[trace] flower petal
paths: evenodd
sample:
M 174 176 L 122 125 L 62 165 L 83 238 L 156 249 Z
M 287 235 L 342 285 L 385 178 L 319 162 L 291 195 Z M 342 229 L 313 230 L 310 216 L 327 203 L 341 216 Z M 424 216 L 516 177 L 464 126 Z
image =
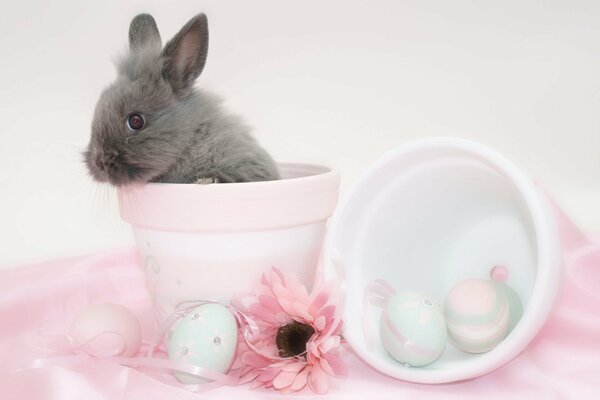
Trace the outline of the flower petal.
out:
M 272 363 L 269 367 L 271 368 L 282 369 L 287 365 L 295 363 L 296 362 L 292 359 L 284 359 L 284 360 L 277 362 Z
M 335 286 L 335 281 L 329 281 L 319 289 L 314 291 L 311 295 L 311 299 L 310 304 L 311 313 L 316 314 L 327 304 Z
M 335 375 L 341 377 L 345 377 L 348 372 L 346 365 L 339 355 L 331 353 L 323 354 L 323 358 L 325 358 L 332 369 Z
M 329 364 L 327 360 L 328 359 L 322 358 L 319 361 L 319 365 L 323 370 L 326 374 L 333 376 L 335 375 L 335 374 L 332 368 Z
M 260 371 L 258 370 L 252 370 L 240 376 L 239 381 L 241 384 L 245 384 L 253 381 L 260 375 Z
M 322 316 L 326 318 L 326 323 L 324 329 L 323 327 L 323 331 L 327 331 L 330 327 L 335 318 L 334 317 L 336 311 L 336 307 L 333 305 L 329 305 L 325 307 L 319 312 L 318 316 Z
M 311 367 L 307 366 L 303 369 L 303 370 L 299 372 L 294 381 L 291 387 L 292 392 L 293 391 L 298 391 L 302 389 L 306 386 L 308 377 L 310 373 Z
M 277 312 L 281 311 L 281 308 L 275 297 L 268 295 L 262 294 L 258 296 L 258 300 L 260 303 L 262 305 L 273 312 Z
M 260 319 L 261 320 L 266 321 L 272 324 L 276 324 L 278 322 L 273 312 L 263 305 L 259 303 L 254 303 L 249 306 L 248 311 L 249 316 L 253 319 L 258 323 Z
M 257 378 L 260 381 L 269 385 L 271 385 L 273 380 L 275 379 L 280 372 L 280 369 L 274 368 L 265 368 Z
M 272 267 L 270 271 L 267 272 L 264 276 L 265 276 L 267 281 L 268 281 L 268 286 L 272 287 L 275 285 L 285 285 L 285 278 L 281 271 L 275 267 Z
M 322 353 L 326 353 L 330 351 L 330 350 L 339 346 L 340 342 L 340 337 L 338 336 L 330 336 L 332 337 L 328 337 L 319 344 L 319 349 Z
M 315 348 L 308 351 L 306 356 L 309 364 L 315 364 L 319 362 L 320 352 L 318 351 L 318 347 L 315 346 Z
M 309 295 L 306 288 L 298 279 L 295 275 L 290 275 L 292 276 L 288 276 L 286 280 L 287 286 L 293 294 L 294 298 L 297 302 L 301 302 L 308 305 L 309 303 Z
M 326 318 L 323 316 L 318 316 L 314 321 L 314 325 L 317 331 L 321 331 L 324 329 L 326 322 Z
M 335 323 L 334 321 L 335 326 L 333 330 L 331 331 L 331 335 L 335 335 L 339 336 L 341 332 L 344 325 L 343 322 L 344 321 L 340 319 L 336 319 Z
M 242 362 L 245 364 L 255 368 L 262 368 L 268 366 L 270 362 L 269 360 L 251 351 L 248 351 L 242 355 Z
M 312 391 L 319 394 L 325 394 L 329 389 L 329 379 L 327 375 L 321 368 L 318 364 L 314 364 L 312 368 L 308 380 L 308 384 Z
M 297 373 L 303 369 L 306 365 L 306 362 L 297 361 L 296 362 L 290 363 L 287 365 L 283 366 L 282 370 L 286 372 L 292 372 Z
M 292 292 L 287 288 L 282 285 L 277 284 L 273 284 L 273 292 L 278 301 L 285 300 L 289 302 L 293 302 L 294 301 L 294 297 Z
M 275 316 L 276 322 L 277 320 L 278 325 L 283 325 L 288 323 L 291 322 L 292 318 L 289 315 L 282 311 L 282 312 L 276 314 Z
M 286 313 L 293 319 L 298 317 L 296 310 L 294 309 L 294 305 L 290 300 L 283 298 L 278 298 L 279 303 L 281 306 L 284 312 Z
M 280 390 L 288 387 L 291 386 L 295 379 L 297 375 L 297 372 L 291 372 L 281 371 L 273 381 L 273 387 L 276 389 Z
M 264 386 L 264 382 L 262 382 L 259 380 L 253 380 L 250 386 L 251 391 L 252 390 L 257 389 L 263 386 Z
M 274 296 L 272 291 L 270 287 L 266 285 L 261 283 L 257 283 L 257 284 L 252 285 L 252 290 L 253 294 L 257 297 L 264 295 L 270 296 Z
M 238 309 L 243 312 L 247 312 L 250 305 L 256 303 L 257 301 L 255 296 L 251 294 L 246 293 L 244 294 L 239 294 L 234 296 L 231 300 L 232 305 Z
M 309 314 L 308 308 L 305 304 L 298 302 L 294 302 L 293 306 L 296 314 L 298 316 L 302 319 L 307 322 L 312 322 L 314 318 L 313 317 L 310 313 Z

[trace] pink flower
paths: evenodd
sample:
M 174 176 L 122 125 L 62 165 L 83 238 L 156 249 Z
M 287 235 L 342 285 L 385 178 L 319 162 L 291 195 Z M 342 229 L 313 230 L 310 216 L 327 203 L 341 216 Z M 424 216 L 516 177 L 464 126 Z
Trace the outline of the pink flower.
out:
M 305 286 L 301 284 L 295 276 L 285 276 L 276 267 L 264 274 L 260 283 L 253 286 L 252 292 L 236 297 L 232 302 L 235 307 L 256 323 L 261 334 L 249 344 L 242 340 L 238 350 L 238 355 L 233 371 L 238 374 L 242 382 L 252 382 L 251 388 L 263 387 L 272 388 L 286 392 L 298 391 L 307 386 L 316 393 L 325 393 L 330 389 L 332 377 L 341 377 L 346 375 L 346 368 L 338 353 L 342 323 L 336 307 L 337 296 L 334 283 L 328 283 L 309 294 Z

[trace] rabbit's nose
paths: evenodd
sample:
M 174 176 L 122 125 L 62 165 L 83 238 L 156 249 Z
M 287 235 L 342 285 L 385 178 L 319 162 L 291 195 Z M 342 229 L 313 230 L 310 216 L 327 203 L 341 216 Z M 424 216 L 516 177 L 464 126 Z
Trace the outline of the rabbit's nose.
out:
M 109 168 L 109 169 L 114 167 L 117 166 L 120 156 L 119 152 L 117 151 L 110 151 L 106 153 L 105 152 L 103 159 L 103 168 Z

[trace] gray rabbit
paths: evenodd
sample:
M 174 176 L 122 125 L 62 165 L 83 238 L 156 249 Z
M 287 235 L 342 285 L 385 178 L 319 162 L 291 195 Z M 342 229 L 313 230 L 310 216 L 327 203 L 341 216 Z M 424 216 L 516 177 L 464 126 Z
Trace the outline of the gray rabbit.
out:
M 91 176 L 97 180 L 119 186 L 143 182 L 200 183 L 218 182 L 224 183 L 272 180 L 279 178 L 275 163 L 249 134 L 249 129 L 239 118 L 224 111 L 217 97 L 203 90 L 193 89 L 193 83 L 202 71 L 206 61 L 208 45 L 208 26 L 206 14 L 199 14 L 193 18 L 162 48 L 161 39 L 154 18 L 148 14 L 139 14 L 131 22 L 129 32 L 130 53 L 119 62 L 117 80 L 104 90 L 95 109 L 90 143 L 84 155 Z

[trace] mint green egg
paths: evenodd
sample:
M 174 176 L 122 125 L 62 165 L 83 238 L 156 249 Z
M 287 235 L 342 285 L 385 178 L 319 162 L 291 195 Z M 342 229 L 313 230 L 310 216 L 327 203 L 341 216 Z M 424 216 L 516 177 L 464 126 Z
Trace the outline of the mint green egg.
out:
M 380 325 L 380 337 L 384 348 L 394 359 L 406 366 L 417 367 L 428 365 L 440 357 L 446 347 L 447 339 L 447 331 L 445 319 L 440 307 L 427 298 L 414 292 L 403 292 L 395 295 L 389 300 L 382 313 Z
M 177 322 L 168 336 L 167 349 L 170 360 L 187 363 L 221 373 L 226 373 L 232 365 L 237 347 L 237 322 L 232 313 L 224 306 L 220 304 L 206 304 L 196 307 L 183 318 Z M 188 374 L 176 372 L 175 376 L 180 382 L 187 384 L 206 383 L 208 379 L 198 378 Z
M 506 284 L 502 282 L 494 282 L 504 293 L 508 301 L 510 313 L 509 317 L 508 330 L 509 334 L 514 328 L 520 320 L 523 314 L 523 306 L 519 296 L 513 288 Z

